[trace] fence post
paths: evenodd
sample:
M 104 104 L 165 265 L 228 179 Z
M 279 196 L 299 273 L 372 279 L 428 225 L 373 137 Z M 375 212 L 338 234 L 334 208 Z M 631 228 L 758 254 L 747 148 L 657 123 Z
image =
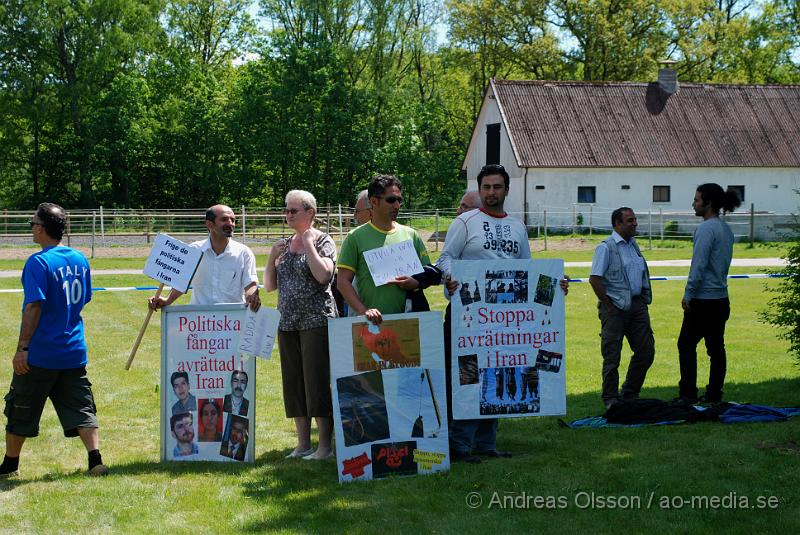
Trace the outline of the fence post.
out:
M 70 237 L 71 231 L 71 221 L 70 214 L 68 211 L 66 214 L 66 225 L 67 243 L 67 247 L 71 246 L 71 241 Z
M 751 203 L 750 210 L 750 247 L 753 248 L 754 246 L 754 203 Z
M 648 213 L 648 250 L 652 250 L 652 212 L 649 208 Z
M 547 239 L 548 235 L 547 226 L 547 212 L 545 209 L 543 212 L 543 217 L 544 239 L 544 250 L 547 251 Z
M 6 209 L 4 209 L 4 234 L 8 235 L 8 210 Z
M 329 202 L 327 205 L 327 213 L 326 217 L 327 221 L 327 229 L 326 233 L 330 235 L 331 223 L 331 206 Z
M 593 221 L 593 205 L 589 205 L 589 234 L 590 238 L 592 237 L 593 233 L 592 229 Z
M 660 235 L 660 239 L 663 243 L 664 237 L 664 229 L 663 216 L 663 212 L 662 208 L 659 208 L 659 215 Z
M 576 206 L 574 203 L 572 206 L 572 234 L 574 235 L 576 232 Z
M 341 242 L 342 241 L 343 227 L 343 216 L 342 207 L 341 203 L 338 203 L 338 213 L 339 233 L 338 231 L 339 237 L 339 241 Z
M 439 209 L 437 208 L 435 212 L 435 251 L 437 251 L 438 253 L 439 247 Z
M 94 259 L 95 253 L 95 243 L 96 221 L 96 212 L 92 210 L 92 227 L 91 250 L 91 254 L 90 258 Z
M 104 209 L 102 205 L 100 207 L 100 220 L 101 242 L 101 246 L 105 247 L 106 245 L 105 237 L 104 224 Z
M 153 226 L 153 216 L 151 212 L 147 219 L 146 226 L 146 243 L 149 244 L 150 242 L 150 236 L 151 230 Z
M 246 239 L 246 213 L 245 206 L 243 205 L 241 206 L 242 228 L 242 239 Z

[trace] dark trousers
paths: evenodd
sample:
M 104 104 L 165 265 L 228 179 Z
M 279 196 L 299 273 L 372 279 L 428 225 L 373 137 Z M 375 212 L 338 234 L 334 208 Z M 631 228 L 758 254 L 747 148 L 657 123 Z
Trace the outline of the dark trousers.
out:
M 709 382 L 706 388 L 706 396 L 711 400 L 721 400 L 726 372 L 726 354 L 724 342 L 725 325 L 730 315 L 730 303 L 728 298 L 722 299 L 691 299 L 689 311 L 684 311 L 684 317 L 678 341 L 680 372 L 679 392 L 681 397 L 688 399 L 696 399 L 698 394 L 697 385 L 697 345 L 701 339 L 705 340 L 706 350 L 710 360 Z
M 445 311 L 444 330 L 444 341 L 447 395 L 448 421 L 450 448 L 461 453 L 469 453 L 473 448 L 477 451 L 490 451 L 496 449 L 497 419 L 476 419 L 454 420 L 452 414 L 452 374 L 451 320 L 451 308 L 449 303 Z M 502 388 L 501 381 L 498 388 Z
M 632 299 L 630 310 L 624 311 L 613 306 L 609 309 L 601 303 L 599 309 L 599 317 L 601 321 L 601 351 L 603 358 L 602 379 L 602 399 L 606 405 L 621 398 L 632 399 L 638 397 L 647 373 L 654 359 L 655 352 L 653 335 L 647 305 L 641 297 L 637 296 Z M 623 339 L 626 337 L 633 352 L 621 393 L 619 389 L 619 374 L 618 369 L 620 364 Z

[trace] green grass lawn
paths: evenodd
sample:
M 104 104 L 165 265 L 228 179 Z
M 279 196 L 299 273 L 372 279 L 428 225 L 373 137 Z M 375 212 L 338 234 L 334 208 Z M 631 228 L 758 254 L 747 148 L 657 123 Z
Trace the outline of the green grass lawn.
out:
M 717 423 L 624 429 L 574 430 L 559 427 L 557 417 L 502 420 L 498 437 L 499 447 L 514 452 L 514 459 L 488 461 L 478 466 L 457 464 L 443 474 L 339 485 L 334 461 L 316 463 L 283 459 L 294 445 L 293 424 L 284 417 L 278 359 L 259 363 L 257 375 L 257 462 L 253 465 L 159 462 L 159 319 L 156 315 L 130 372 L 123 365 L 145 313 L 146 292 L 97 292 L 85 312 L 90 368 L 100 418 L 103 457 L 113 472 L 103 480 L 84 477 L 85 453 L 78 439 L 64 440 L 52 407 L 46 407 L 41 436 L 26 443 L 21 463 L 22 479 L 0 483 L 0 532 L 197 532 L 476 533 L 587 532 L 614 533 L 800 532 L 798 474 L 800 470 L 800 417 L 785 423 L 724 425 Z M 727 334 L 729 360 L 725 399 L 782 406 L 800 406 L 798 367 L 771 327 L 758 322 L 757 311 L 764 308 L 774 281 L 733 280 L 730 284 L 732 312 Z M 567 299 L 567 420 L 601 413 L 600 387 L 599 325 L 589 284 L 575 283 Z M 644 396 L 671 399 L 676 393 L 678 374 L 676 342 L 681 320 L 679 304 L 684 282 L 654 282 L 653 325 L 657 357 L 645 383 Z M 663 508 L 664 500 L 693 496 L 745 497 L 754 506 L 759 496 L 777 498 L 777 509 Z M 11 372 L 10 361 L 19 326 L 20 294 L 0 294 L 0 305 L 7 319 L 0 327 L 0 350 L 8 357 L 0 377 L 0 391 L 6 393 Z M 519 510 L 489 506 L 495 496 L 529 496 L 531 510 Z M 148 278 L 133 276 L 96 277 L 95 286 L 121 286 L 152 283 Z M 611 497 L 627 500 L 634 508 L 599 508 L 597 500 Z M 534 509 L 537 496 L 567 503 L 564 508 Z M 445 305 L 438 287 L 427 291 L 434 310 Z M 475 510 L 465 505 L 468 493 L 479 492 L 484 504 Z M 686 274 L 686 269 L 668 268 L 653 274 Z M 707 361 L 700 357 L 699 378 L 708 376 Z M 0 279 L 0 288 L 18 287 L 15 279 Z M 594 494 L 596 507 L 580 508 Z M 263 302 L 274 307 L 276 294 L 269 294 Z M 586 276 L 588 269 L 571 271 L 571 276 Z

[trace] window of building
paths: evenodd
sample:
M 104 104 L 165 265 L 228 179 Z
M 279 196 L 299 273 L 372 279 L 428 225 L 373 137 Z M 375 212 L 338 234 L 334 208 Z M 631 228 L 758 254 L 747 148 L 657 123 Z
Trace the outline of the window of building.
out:
M 486 165 L 493 164 L 500 164 L 500 134 L 501 126 L 499 122 L 494 124 L 487 124 L 486 135 Z
M 535 188 L 537 190 L 544 190 L 545 188 L 545 186 L 543 185 L 536 185 Z
M 596 187 L 592 186 L 578 186 L 578 203 L 596 203 Z
M 653 186 L 653 202 L 670 202 L 670 186 Z
M 729 189 L 733 191 L 736 191 L 739 195 L 740 200 L 743 202 L 745 201 L 745 186 L 743 185 L 729 185 L 728 188 Z

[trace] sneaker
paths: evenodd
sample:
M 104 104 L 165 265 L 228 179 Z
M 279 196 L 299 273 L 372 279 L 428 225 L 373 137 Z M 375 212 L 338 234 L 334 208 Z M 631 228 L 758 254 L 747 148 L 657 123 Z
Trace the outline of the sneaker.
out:
M 698 400 L 697 398 L 690 398 L 683 396 L 678 396 L 672 400 L 672 404 L 677 405 L 692 405 L 697 404 Z
M 12 471 L 0 473 L 0 480 L 5 479 L 9 479 L 16 478 L 20 476 L 20 473 L 18 469 Z
M 99 464 L 94 466 L 94 467 L 87 471 L 86 475 L 91 477 L 95 477 L 108 475 L 109 471 L 108 467 L 103 464 Z

